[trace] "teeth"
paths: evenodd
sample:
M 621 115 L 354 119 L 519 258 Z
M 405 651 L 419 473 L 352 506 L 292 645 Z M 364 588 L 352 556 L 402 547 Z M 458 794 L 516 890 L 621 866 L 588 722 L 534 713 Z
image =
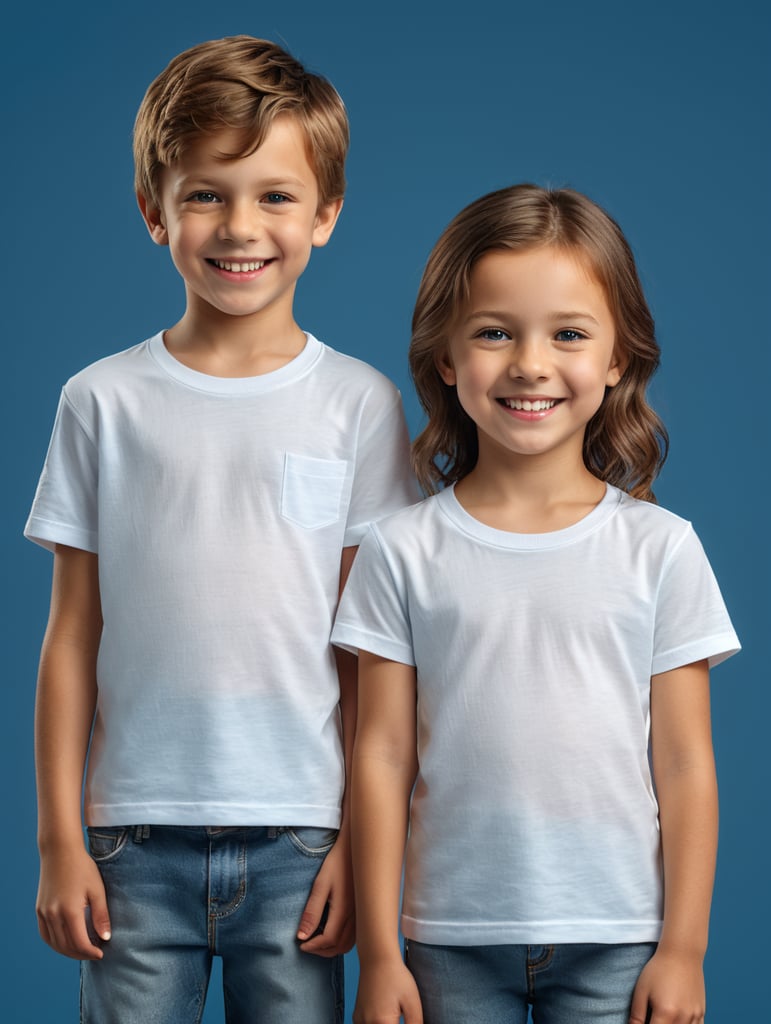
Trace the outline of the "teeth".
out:
M 556 400 L 552 399 L 544 400 L 525 400 L 514 398 L 503 399 L 504 404 L 510 408 L 519 411 L 545 411 L 552 408 L 556 404 Z
M 215 259 L 213 262 L 219 268 L 238 273 L 252 271 L 261 269 L 265 265 L 265 260 L 257 261 L 235 262 Z

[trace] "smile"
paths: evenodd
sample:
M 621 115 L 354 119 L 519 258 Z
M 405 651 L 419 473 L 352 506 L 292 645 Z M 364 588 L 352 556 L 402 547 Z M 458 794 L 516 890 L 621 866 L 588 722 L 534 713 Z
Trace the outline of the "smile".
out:
M 253 272 L 262 269 L 267 261 L 266 260 L 250 261 L 242 261 L 240 262 L 216 259 L 212 259 L 207 261 L 219 269 L 237 273 Z
M 548 399 L 538 400 L 511 398 L 503 398 L 498 400 L 508 408 L 518 411 L 529 411 L 537 412 L 546 411 L 554 407 L 558 401 L 557 399 Z

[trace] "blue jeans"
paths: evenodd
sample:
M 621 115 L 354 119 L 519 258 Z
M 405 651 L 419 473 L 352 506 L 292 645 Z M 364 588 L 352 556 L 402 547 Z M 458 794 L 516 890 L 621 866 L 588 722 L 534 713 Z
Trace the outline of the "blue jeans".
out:
M 463 947 L 428 945 L 409 940 L 406 945 L 406 962 L 415 978 L 421 996 L 425 1024 L 526 1024 L 530 1005 L 534 1024 L 627 1024 L 633 991 L 642 969 L 655 951 L 656 943 L 607 945 L 593 944 L 566 944 L 554 946 L 501 945 Z
M 81 1024 L 197 1024 L 202 1018 L 213 956 L 221 956 L 226 1022 L 239 1024 L 343 1024 L 342 957 L 328 958 L 301 952 L 295 934 L 315 875 L 337 836 L 334 830 L 315 828 L 217 828 L 168 826 L 89 829 L 89 847 L 105 883 L 113 937 L 103 945 L 104 959 L 81 964 Z

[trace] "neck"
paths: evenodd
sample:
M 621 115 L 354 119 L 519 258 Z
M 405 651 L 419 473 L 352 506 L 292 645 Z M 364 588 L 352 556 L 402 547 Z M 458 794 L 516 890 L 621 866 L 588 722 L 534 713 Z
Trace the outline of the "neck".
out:
M 189 305 L 184 316 L 163 336 L 167 349 L 176 359 L 193 369 L 213 376 L 228 377 L 258 376 L 278 369 L 299 355 L 306 343 L 306 337 L 291 315 L 254 316 L 229 316 L 209 307 L 202 310 Z
M 515 459 L 504 465 L 489 459 L 481 452 L 475 469 L 456 485 L 456 497 L 468 513 L 491 527 L 518 533 L 544 533 L 566 528 L 583 519 L 602 500 L 607 486 L 587 470 L 582 461 L 578 464 L 574 460 L 542 460 L 536 457 Z

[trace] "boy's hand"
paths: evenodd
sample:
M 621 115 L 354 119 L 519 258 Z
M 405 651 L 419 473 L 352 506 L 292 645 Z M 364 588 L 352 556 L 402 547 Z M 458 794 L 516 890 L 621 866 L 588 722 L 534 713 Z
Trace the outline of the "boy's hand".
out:
M 354 1024 L 397 1024 L 403 1018 L 405 1024 L 422 1024 L 423 1018 L 421 1003 L 417 987 L 412 975 L 402 961 L 397 960 L 391 965 L 386 965 L 371 969 L 362 968 L 360 975 L 358 993 L 353 1015 Z
M 353 946 L 355 937 L 355 925 L 352 871 L 348 837 L 341 831 L 337 841 L 325 858 L 315 880 L 302 915 L 297 935 L 303 951 L 326 957 L 330 957 L 348 952 Z M 320 924 L 327 906 L 328 913 L 321 932 L 314 935 Z
M 702 962 L 701 958 L 695 955 L 674 953 L 659 949 L 643 970 L 635 988 L 630 1015 L 630 1024 L 703 1024 L 706 1004 Z
M 103 957 L 102 949 L 92 941 L 87 922 L 86 910 L 90 910 L 91 928 L 102 941 L 109 941 L 111 929 L 104 887 L 98 867 L 82 847 L 64 852 L 49 853 L 41 857 L 41 868 L 37 902 L 37 914 L 40 933 L 45 942 L 58 952 L 69 957 L 82 960 L 97 960 Z

